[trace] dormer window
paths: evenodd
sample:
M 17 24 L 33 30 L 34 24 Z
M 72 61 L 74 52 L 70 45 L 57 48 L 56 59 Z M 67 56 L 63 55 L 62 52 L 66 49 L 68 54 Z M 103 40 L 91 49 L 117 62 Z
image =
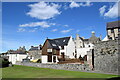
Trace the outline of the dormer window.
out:
M 52 46 L 56 46 L 56 44 L 52 44 Z
M 65 42 L 65 40 L 62 41 Z
M 117 30 L 120 32 L 120 29 Z

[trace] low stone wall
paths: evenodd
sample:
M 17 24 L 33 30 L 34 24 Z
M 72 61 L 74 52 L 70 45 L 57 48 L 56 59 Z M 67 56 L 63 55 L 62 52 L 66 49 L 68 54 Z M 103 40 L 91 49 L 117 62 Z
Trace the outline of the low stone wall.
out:
M 117 74 L 118 73 L 119 75 L 120 61 L 119 59 L 120 55 L 118 44 L 119 41 L 115 40 L 117 41 L 110 40 L 112 41 L 109 41 L 101 42 L 95 45 L 94 50 L 94 66 L 95 70 L 96 70 L 109 73 L 116 73 Z
M 22 62 L 17 62 L 16 65 L 20 65 L 29 66 L 35 67 L 46 68 L 59 69 L 65 70 L 78 71 L 90 71 L 90 67 L 89 69 L 88 65 L 82 64 L 48 64 L 36 63 L 26 62 L 20 63 Z

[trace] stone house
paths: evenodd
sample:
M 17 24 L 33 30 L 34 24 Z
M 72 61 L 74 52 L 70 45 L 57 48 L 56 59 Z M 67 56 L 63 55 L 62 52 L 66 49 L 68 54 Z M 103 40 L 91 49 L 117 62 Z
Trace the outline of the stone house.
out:
M 58 62 L 59 59 L 63 59 L 62 60 L 69 58 L 74 58 L 75 50 L 75 46 L 72 36 L 71 37 L 67 37 L 52 39 L 46 39 L 46 41 L 45 41 L 43 46 L 42 49 L 42 63 L 54 63 Z
M 40 59 L 41 59 L 42 49 L 42 45 L 38 45 L 40 46 L 31 46 L 31 47 L 28 52 L 28 56 L 29 56 L 31 60 Z

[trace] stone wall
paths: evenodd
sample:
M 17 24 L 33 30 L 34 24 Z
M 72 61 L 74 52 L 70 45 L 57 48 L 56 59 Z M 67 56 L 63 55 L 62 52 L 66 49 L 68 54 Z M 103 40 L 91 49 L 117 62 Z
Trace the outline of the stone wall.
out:
M 94 52 L 94 69 L 98 71 L 109 73 L 118 73 L 120 65 L 120 61 L 118 57 L 119 57 L 120 54 L 118 44 L 119 41 L 115 40 L 114 41 L 112 40 L 110 41 L 106 41 L 100 42 L 96 44 L 95 43 Z
M 87 66 L 89 65 L 81 64 L 48 64 L 36 63 L 26 62 L 20 63 L 22 62 L 17 62 L 16 65 L 20 65 L 29 66 L 35 67 L 46 68 L 59 69 L 66 70 L 79 71 L 90 71 L 89 67 Z

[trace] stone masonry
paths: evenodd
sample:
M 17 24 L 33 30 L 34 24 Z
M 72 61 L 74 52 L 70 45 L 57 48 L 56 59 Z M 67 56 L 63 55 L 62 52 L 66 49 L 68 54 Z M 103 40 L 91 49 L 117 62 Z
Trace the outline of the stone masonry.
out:
M 106 41 L 100 42 L 96 44 L 95 43 L 94 52 L 94 69 L 98 71 L 109 73 L 118 73 L 119 74 L 119 73 L 118 70 L 119 72 L 120 62 L 119 58 L 120 54 L 119 49 L 120 44 L 119 46 L 118 43 L 120 41 L 116 40 L 109 40 L 111 41 Z

